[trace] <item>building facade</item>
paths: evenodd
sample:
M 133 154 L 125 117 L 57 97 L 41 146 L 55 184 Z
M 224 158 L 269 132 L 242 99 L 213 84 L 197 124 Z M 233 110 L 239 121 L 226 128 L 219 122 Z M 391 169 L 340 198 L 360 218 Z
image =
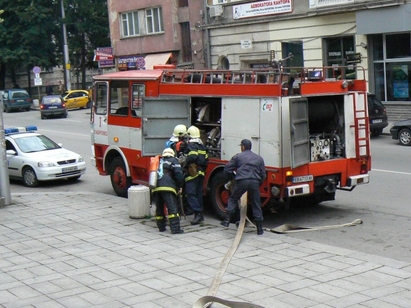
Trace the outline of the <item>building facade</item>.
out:
M 116 69 L 147 69 L 156 64 L 174 64 L 181 68 L 245 69 L 272 66 L 274 59 L 285 67 L 336 67 L 327 70 L 328 77 L 339 77 L 341 73 L 337 66 L 350 66 L 347 75 L 340 78 L 367 78 L 369 91 L 374 93 L 385 103 L 390 120 L 411 116 L 411 1 L 401 0 L 276 0 L 257 1 L 237 0 L 209 0 L 199 1 L 177 0 L 154 0 L 122 1 L 110 0 L 108 5 L 109 11 L 111 40 L 116 62 Z
M 154 0 L 122 1 L 108 0 L 110 34 L 113 51 L 116 58 L 116 65 L 118 70 L 135 69 L 149 69 L 158 64 L 174 64 L 178 67 L 193 68 L 205 68 L 205 61 L 202 24 L 204 17 L 204 1 L 174 0 Z

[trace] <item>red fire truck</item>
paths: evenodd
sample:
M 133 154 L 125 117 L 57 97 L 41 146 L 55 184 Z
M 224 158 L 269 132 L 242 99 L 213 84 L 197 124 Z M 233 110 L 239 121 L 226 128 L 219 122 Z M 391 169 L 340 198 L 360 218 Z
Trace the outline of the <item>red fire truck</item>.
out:
M 365 79 L 344 79 L 339 76 L 328 77 L 336 71 L 336 67 L 306 68 L 292 69 L 290 73 L 272 69 L 248 70 L 182 70 L 167 66 L 158 66 L 151 70 L 138 70 L 114 72 L 94 77 L 93 104 L 91 119 L 94 163 L 101 175 L 109 175 L 114 191 L 120 196 L 127 197 L 128 188 L 134 184 L 148 185 L 150 158 L 161 153 L 177 124 L 194 125 L 199 128 L 210 159 L 205 179 L 204 192 L 218 217 L 224 216 L 229 193 L 224 187 L 223 167 L 232 156 L 240 151 L 239 144 L 243 138 L 251 139 L 253 145 L 252 150 L 265 158 L 267 177 L 260 189 L 263 207 L 279 201 L 289 206 L 290 201 L 297 200 L 314 203 L 335 199 L 336 189 L 351 191 L 356 185 L 370 182 L 368 172 L 371 168 L 366 83 Z M 357 67 L 357 75 L 365 76 L 364 69 Z M 337 67 L 340 73 L 349 68 Z

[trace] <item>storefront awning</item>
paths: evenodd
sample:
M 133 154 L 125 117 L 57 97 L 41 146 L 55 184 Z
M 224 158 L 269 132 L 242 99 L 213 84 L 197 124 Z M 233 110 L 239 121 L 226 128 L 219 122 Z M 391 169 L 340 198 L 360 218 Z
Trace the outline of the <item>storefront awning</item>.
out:
M 171 56 L 172 56 L 172 53 L 161 53 L 157 54 L 150 54 L 145 56 L 145 69 L 153 69 L 154 64 L 155 65 L 159 65 L 166 64 Z
M 411 31 L 411 4 L 401 5 L 393 7 L 387 7 L 376 9 L 372 9 L 360 11 L 356 11 L 356 16 L 357 34 L 377 34 L 397 32 Z

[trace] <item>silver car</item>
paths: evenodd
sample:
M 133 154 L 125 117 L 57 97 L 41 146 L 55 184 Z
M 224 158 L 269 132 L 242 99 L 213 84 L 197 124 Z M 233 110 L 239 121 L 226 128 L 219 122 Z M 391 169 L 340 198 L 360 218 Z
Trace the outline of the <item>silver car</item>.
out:
M 77 180 L 86 172 L 86 164 L 81 156 L 76 153 L 63 148 L 59 145 L 44 135 L 36 132 L 37 128 L 34 126 L 29 126 L 24 128 L 5 128 L 6 149 L 9 177 L 12 179 L 22 180 L 25 186 L 32 187 L 38 186 L 40 181 L 47 181 L 60 179 Z

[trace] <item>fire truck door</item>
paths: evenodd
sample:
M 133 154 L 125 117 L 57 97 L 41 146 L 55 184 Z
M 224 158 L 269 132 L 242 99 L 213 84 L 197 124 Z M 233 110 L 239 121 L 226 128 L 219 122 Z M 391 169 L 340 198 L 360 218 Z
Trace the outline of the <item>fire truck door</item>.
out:
M 106 82 L 105 82 L 95 84 L 94 101 L 95 99 L 94 105 L 95 105 L 94 109 L 93 130 L 94 133 L 92 137 L 93 138 L 92 143 L 108 145 L 107 117 L 108 95 L 107 96 L 108 90 L 108 86 Z
M 230 160 L 233 155 L 240 152 L 240 148 L 239 145 L 242 139 L 246 138 L 252 140 L 252 151 L 258 154 L 260 153 L 260 119 L 259 115 L 260 109 L 260 99 L 256 98 L 242 98 L 237 97 L 233 98 L 222 98 L 222 116 L 221 123 L 222 127 L 221 129 L 222 133 L 221 158 L 225 160 Z
M 179 124 L 183 124 L 189 127 L 190 119 L 190 98 L 184 97 L 145 97 L 142 107 L 142 131 L 143 135 L 142 140 L 143 144 L 142 148 L 143 156 L 151 156 L 161 154 L 165 147 L 165 143 L 172 135 L 174 127 Z
M 289 103 L 290 113 L 290 129 L 291 151 L 291 167 L 293 168 L 309 163 L 310 159 L 309 127 L 308 118 L 308 104 L 307 99 L 303 98 L 297 98 L 295 99 L 290 99 Z

